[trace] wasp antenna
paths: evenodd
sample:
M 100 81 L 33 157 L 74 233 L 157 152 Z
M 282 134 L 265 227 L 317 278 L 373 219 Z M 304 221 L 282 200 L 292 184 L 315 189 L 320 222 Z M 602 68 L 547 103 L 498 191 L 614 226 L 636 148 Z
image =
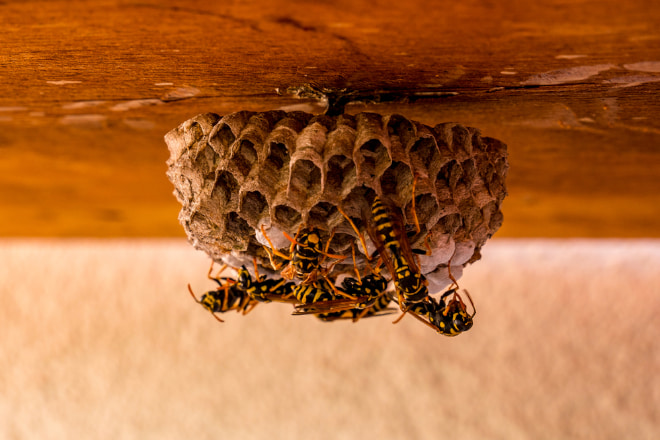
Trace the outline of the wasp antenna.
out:
M 193 298 L 197 303 L 202 304 L 201 301 L 198 300 L 193 292 L 192 288 L 191 287 L 189 283 L 188 286 L 187 286 L 190 293 Z
M 269 244 L 270 248 L 266 247 L 268 246 L 263 245 L 264 250 L 267 252 L 271 265 L 274 270 L 278 270 L 282 266 L 276 264 L 273 258 L 275 253 L 279 253 L 274 247 L 270 239 L 265 231 L 264 225 L 262 224 L 260 228 L 263 235 Z
M 286 231 L 282 231 L 283 235 L 291 242 L 290 250 L 290 254 L 293 250 L 295 245 L 300 244 L 296 241 L 302 229 L 302 223 L 301 223 L 298 228 L 297 233 L 296 231 L 295 237 L 291 237 Z
M 283 234 L 293 245 L 297 244 L 296 238 L 295 238 L 290 236 L 286 231 L 282 231 Z M 297 238 L 298 234 L 296 234 L 296 236 Z

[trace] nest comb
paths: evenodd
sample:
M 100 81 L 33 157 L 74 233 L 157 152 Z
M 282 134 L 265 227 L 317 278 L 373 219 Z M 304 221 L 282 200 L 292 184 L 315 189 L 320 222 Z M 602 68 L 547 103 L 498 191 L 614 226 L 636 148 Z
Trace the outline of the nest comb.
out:
M 375 113 L 360 113 L 356 115 L 317 116 L 302 112 L 269 111 L 260 113 L 242 111 L 223 116 L 207 113 L 187 120 L 164 137 L 170 151 L 167 175 L 175 187 L 174 194 L 182 205 L 179 219 L 194 247 L 204 251 L 215 261 L 251 267 L 253 256 L 266 271 L 271 267 L 263 246 L 267 244 L 261 232 L 262 224 L 275 247 L 285 251 L 290 245 L 281 232 L 294 236 L 300 227 L 317 227 L 326 239 L 334 232 L 329 252 L 351 256 L 351 243 L 361 252 L 356 234 L 336 207 L 341 207 L 354 221 L 364 234 L 364 213 L 376 194 L 398 214 L 414 248 L 432 247 L 431 256 L 421 256 L 421 269 L 435 288 L 449 284 L 447 266 L 451 262 L 452 275 L 459 278 L 463 266 L 480 258 L 480 249 L 502 224 L 501 204 L 506 194 L 505 179 L 508 168 L 506 145 L 496 139 L 481 137 L 477 129 L 454 123 L 444 123 L 431 127 L 398 115 L 383 116 Z M 335 266 L 337 273 L 353 269 L 351 262 Z M 415 234 L 412 197 L 421 231 Z M 364 257 L 358 253 L 358 265 L 363 266 Z M 411 194 L 415 178 L 415 195 Z

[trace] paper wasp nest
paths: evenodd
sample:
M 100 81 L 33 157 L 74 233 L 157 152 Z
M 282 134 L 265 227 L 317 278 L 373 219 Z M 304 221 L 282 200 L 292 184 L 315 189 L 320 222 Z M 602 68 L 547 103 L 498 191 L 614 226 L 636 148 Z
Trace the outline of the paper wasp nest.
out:
M 336 207 L 343 209 L 367 238 L 364 221 L 375 194 L 397 211 L 415 249 L 432 248 L 431 256 L 421 255 L 421 268 L 432 283 L 441 287 L 447 284 L 447 263 L 451 261 L 452 274 L 459 278 L 463 266 L 480 258 L 480 248 L 501 226 L 503 218 L 500 208 L 506 194 L 505 179 L 508 167 L 506 145 L 496 139 L 481 137 L 478 130 L 453 123 L 444 123 L 430 127 L 399 115 L 383 116 L 373 113 L 333 116 L 316 116 L 302 112 L 271 111 L 260 113 L 242 111 L 221 117 L 213 113 L 201 114 L 183 123 L 165 136 L 170 152 L 168 176 L 175 187 L 174 193 L 182 206 L 179 218 L 193 246 L 204 251 L 214 260 L 251 267 L 253 256 L 263 268 L 271 268 L 263 245 L 267 244 L 260 229 L 263 224 L 273 244 L 284 252 L 290 244 L 281 231 L 294 237 L 300 226 L 319 228 L 326 240 L 334 230 L 329 252 L 349 256 L 333 269 L 338 272 L 352 270 L 351 241 L 355 245 L 359 266 L 363 267 L 363 249 L 356 240 L 356 234 Z M 415 179 L 415 209 L 421 231 L 416 233 L 413 211 L 412 192 Z

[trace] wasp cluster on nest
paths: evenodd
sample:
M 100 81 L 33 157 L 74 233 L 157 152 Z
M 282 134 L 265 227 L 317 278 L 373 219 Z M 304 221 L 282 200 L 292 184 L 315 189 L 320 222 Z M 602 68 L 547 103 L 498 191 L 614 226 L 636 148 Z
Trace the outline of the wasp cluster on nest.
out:
M 224 311 L 228 303 L 245 312 L 251 303 L 239 293 L 249 288 L 298 302 L 298 312 L 316 312 L 319 317 L 331 318 L 327 308 L 314 308 L 300 290 L 316 288 L 333 293 L 321 299 L 342 305 L 365 296 L 358 293 L 371 281 L 369 274 L 383 280 L 382 274 L 393 282 L 400 307 L 437 328 L 432 315 L 440 309 L 446 316 L 450 307 L 460 308 L 455 279 L 461 276 L 464 265 L 480 259 L 480 249 L 502 224 L 501 204 L 506 194 L 505 179 L 508 168 L 506 145 L 495 139 L 480 136 L 479 130 L 454 123 L 444 123 L 431 127 L 398 115 L 383 116 L 373 113 L 332 116 L 280 111 L 254 112 L 243 111 L 223 116 L 210 113 L 195 116 L 164 136 L 171 152 L 168 174 L 182 207 L 179 218 L 193 246 L 204 251 L 214 260 L 242 270 L 237 280 L 214 278 L 219 285 L 215 299 L 205 295 L 201 300 L 210 311 Z M 433 293 L 451 285 L 452 299 L 408 301 L 399 271 L 405 261 Z M 311 245 L 321 262 L 313 280 L 277 281 L 281 267 L 294 265 L 295 257 Z M 376 204 L 382 204 L 386 219 L 376 220 Z M 269 276 L 274 283 L 267 288 L 259 284 Z M 391 226 L 397 245 L 386 237 Z M 353 316 L 365 308 L 351 307 Z M 311 235 L 315 243 L 304 242 Z

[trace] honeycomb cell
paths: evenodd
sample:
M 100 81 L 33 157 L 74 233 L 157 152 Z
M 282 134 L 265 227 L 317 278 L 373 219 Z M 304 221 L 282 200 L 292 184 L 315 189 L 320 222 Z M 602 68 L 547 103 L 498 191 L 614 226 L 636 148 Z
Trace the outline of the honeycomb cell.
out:
M 268 155 L 264 163 L 264 167 L 270 169 L 279 173 L 284 172 L 283 168 L 287 167 L 290 159 L 288 150 L 285 144 L 280 142 L 271 142 L 269 145 L 269 150 Z
M 326 162 L 325 176 L 325 187 L 321 190 L 330 197 L 334 199 L 339 199 L 356 185 L 356 179 L 357 175 L 354 163 L 351 158 L 341 154 L 331 156 Z
M 242 216 L 245 217 L 252 228 L 257 229 L 260 225 L 254 222 L 255 219 L 264 217 L 268 210 L 268 204 L 266 198 L 259 191 L 247 191 L 243 197 L 240 209 Z M 255 212 L 257 215 L 253 215 Z
M 409 151 L 410 159 L 415 169 L 423 169 L 428 166 L 428 175 L 436 175 L 441 165 L 439 158 L 439 153 L 437 145 L 433 137 L 425 137 L 415 141 Z
M 285 205 L 277 205 L 273 210 L 273 215 L 272 220 L 277 224 L 282 226 L 284 230 L 293 231 L 300 223 L 302 218 L 300 213 L 295 209 L 289 206 Z
M 323 230 L 328 230 L 340 222 L 340 215 L 337 209 L 333 204 L 326 202 L 320 202 L 313 206 L 309 211 L 309 217 L 307 222 L 308 226 Z
M 231 158 L 237 169 L 241 172 L 243 176 L 247 176 L 250 172 L 257 161 L 257 153 L 253 143 L 247 140 L 241 140 Z
M 288 193 L 290 200 L 298 202 L 296 205 L 302 207 L 309 206 L 309 201 L 319 195 L 321 191 L 321 171 L 315 163 L 310 160 L 302 159 L 293 163 L 288 183 Z
M 231 207 L 233 199 L 237 201 L 238 192 L 240 187 L 235 177 L 230 172 L 224 171 L 219 171 L 212 191 L 212 197 L 218 198 L 223 207 Z

